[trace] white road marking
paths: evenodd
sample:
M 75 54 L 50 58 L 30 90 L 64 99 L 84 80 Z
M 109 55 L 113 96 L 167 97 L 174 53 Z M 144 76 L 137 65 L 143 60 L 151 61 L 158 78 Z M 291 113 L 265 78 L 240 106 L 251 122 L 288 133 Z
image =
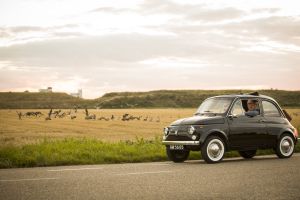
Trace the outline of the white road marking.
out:
M 174 171 L 153 171 L 151 172 L 140 172 L 126 173 L 114 174 L 117 175 L 121 175 L 119 176 L 124 175 L 134 175 L 147 174 L 151 174 L 166 173 L 170 173 Z
M 55 180 L 60 178 L 32 178 L 30 179 L 14 179 L 0 180 L 0 182 L 10 182 L 25 181 L 33 181 L 48 180 Z
M 88 170 L 95 170 L 104 169 L 102 167 L 100 168 L 70 168 L 58 169 L 46 170 L 50 172 L 67 171 L 73 171 Z

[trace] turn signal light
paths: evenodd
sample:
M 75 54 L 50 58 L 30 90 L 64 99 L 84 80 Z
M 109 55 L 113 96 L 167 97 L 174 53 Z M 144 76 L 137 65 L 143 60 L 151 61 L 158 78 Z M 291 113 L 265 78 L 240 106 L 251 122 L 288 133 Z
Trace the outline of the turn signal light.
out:
M 294 130 L 294 135 L 297 139 L 298 137 L 298 131 L 296 127 Z

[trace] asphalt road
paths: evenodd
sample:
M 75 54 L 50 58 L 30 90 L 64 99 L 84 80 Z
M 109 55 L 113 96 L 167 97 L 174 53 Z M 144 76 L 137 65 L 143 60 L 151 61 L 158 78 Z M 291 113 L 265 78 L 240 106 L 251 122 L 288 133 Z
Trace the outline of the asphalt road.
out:
M 288 159 L 279 159 L 275 156 L 266 156 L 256 157 L 251 160 L 245 160 L 241 158 L 225 159 L 222 163 L 210 165 L 201 160 L 187 162 L 179 164 L 168 162 L 142 163 L 132 164 L 92 165 L 17 169 L 4 169 L 0 170 L 0 199 L 61 199 L 65 200 L 70 199 L 152 199 L 222 199 L 300 199 L 300 154 L 294 154 L 292 158 Z

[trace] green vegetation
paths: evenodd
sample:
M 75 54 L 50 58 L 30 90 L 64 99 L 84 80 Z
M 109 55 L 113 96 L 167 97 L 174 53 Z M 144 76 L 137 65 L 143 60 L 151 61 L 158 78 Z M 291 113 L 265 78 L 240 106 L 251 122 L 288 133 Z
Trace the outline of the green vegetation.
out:
M 235 94 L 241 94 L 254 92 L 250 90 L 159 90 L 161 91 L 139 92 L 131 92 L 109 93 L 95 100 L 98 106 L 105 108 L 163 108 L 167 107 L 178 108 L 194 108 L 199 106 L 202 101 L 209 97 L 218 95 Z M 284 107 L 300 107 L 300 91 L 269 90 L 258 90 L 259 93 L 265 95 L 270 96 L 277 100 L 280 105 Z
M 134 142 L 128 141 L 122 141 L 115 143 L 110 143 L 92 139 L 82 139 L 68 138 L 70 139 L 56 140 L 45 140 L 39 143 L 27 145 L 21 147 L 13 146 L 0 147 L 0 168 L 19 167 L 50 166 L 61 165 L 90 164 L 114 163 L 131 162 L 138 162 L 155 161 L 166 160 L 164 149 L 158 139 L 151 141 L 145 141 L 142 139 L 138 139 Z
M 32 93 L 28 92 L 20 93 L 4 92 L 0 93 L 0 109 L 12 108 L 16 109 L 27 108 L 34 108 L 38 109 L 45 108 L 74 108 L 75 106 L 79 108 L 94 108 L 98 107 L 105 108 L 193 108 L 198 107 L 203 100 L 209 97 L 217 95 L 230 94 L 236 94 L 254 92 L 249 90 L 158 90 L 160 91 L 138 92 L 130 92 L 108 93 L 99 98 L 91 100 L 76 98 L 64 93 Z M 259 93 L 270 96 L 277 100 L 282 107 L 300 107 L 300 91 L 269 90 L 258 90 Z
M 36 93 L 22 92 L 1 92 L 0 95 L 0 107 L 1 109 L 5 109 L 10 108 L 8 109 L 16 108 L 20 109 L 21 108 L 33 108 L 37 109 L 44 108 L 73 108 L 73 107 L 78 105 L 83 106 L 89 106 L 90 100 L 85 100 L 71 96 L 65 93 L 40 93 L 34 92 Z
M 152 140 L 136 139 L 136 141 L 122 141 L 115 143 L 104 142 L 93 139 L 79 139 L 71 138 L 60 140 L 45 140 L 39 143 L 20 146 L 0 146 L 0 168 L 25 167 L 50 166 L 66 165 L 89 164 L 121 163 L 143 162 L 158 161 L 165 161 L 167 160 L 164 146 L 160 143 L 160 138 Z M 201 157 L 199 152 L 193 152 L 190 157 L 190 159 L 200 159 Z M 274 153 L 270 150 L 260 150 L 257 155 L 264 155 Z M 238 152 L 228 152 L 225 157 L 234 157 L 238 156 Z M 296 147 L 296 152 L 300 152 L 300 144 L 298 143 Z

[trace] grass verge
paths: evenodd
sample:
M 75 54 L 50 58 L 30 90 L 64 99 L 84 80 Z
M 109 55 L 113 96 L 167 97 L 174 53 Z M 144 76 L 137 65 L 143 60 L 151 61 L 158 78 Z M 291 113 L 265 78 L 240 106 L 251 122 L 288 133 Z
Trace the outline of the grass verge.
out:
M 94 139 L 87 139 L 69 138 L 62 140 L 48 140 L 46 139 L 39 143 L 26 145 L 21 147 L 15 146 L 4 146 L 0 147 L 0 168 L 32 167 L 47 166 L 69 165 L 90 164 L 126 163 L 139 162 L 166 161 L 167 159 L 165 151 L 165 147 L 161 143 L 160 137 L 153 140 L 146 140 L 137 138 L 136 141 L 122 141 L 115 143 L 104 142 Z M 192 152 L 189 159 L 200 159 L 201 157 L 200 152 Z M 273 150 L 259 150 L 257 154 L 262 155 L 273 154 Z M 237 152 L 233 151 L 226 153 L 225 157 L 235 157 L 239 156 Z M 296 146 L 295 152 L 300 152 L 300 145 L 299 142 Z

